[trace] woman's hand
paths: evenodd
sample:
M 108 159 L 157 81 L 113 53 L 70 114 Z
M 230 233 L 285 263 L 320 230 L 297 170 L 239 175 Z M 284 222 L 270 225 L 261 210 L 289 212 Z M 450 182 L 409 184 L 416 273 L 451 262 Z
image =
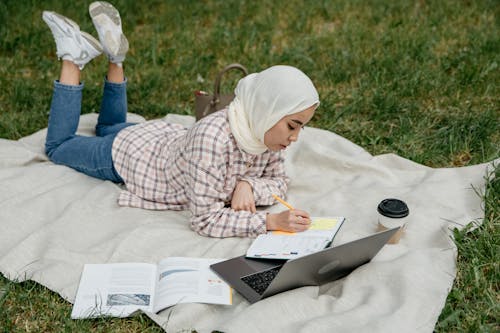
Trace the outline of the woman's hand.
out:
M 236 211 L 240 210 L 244 210 L 249 211 L 253 213 L 256 213 L 255 199 L 254 198 L 253 191 L 251 186 L 248 182 L 244 181 L 239 181 L 236 186 L 232 197 L 231 204 L 231 208 Z
M 291 210 L 287 210 L 280 213 L 274 214 L 268 214 L 266 220 L 266 230 L 277 230 L 291 232 L 299 232 L 307 230 L 310 226 L 311 222 L 310 217 L 308 213 L 304 211 L 296 209 Z

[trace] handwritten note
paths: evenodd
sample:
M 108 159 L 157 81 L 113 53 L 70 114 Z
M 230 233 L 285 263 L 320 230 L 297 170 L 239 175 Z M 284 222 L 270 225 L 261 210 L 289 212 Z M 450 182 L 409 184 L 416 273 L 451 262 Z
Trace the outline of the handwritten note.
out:
M 326 230 L 333 229 L 338 222 L 339 221 L 335 218 L 319 218 L 315 220 L 314 220 L 309 229 L 310 230 Z

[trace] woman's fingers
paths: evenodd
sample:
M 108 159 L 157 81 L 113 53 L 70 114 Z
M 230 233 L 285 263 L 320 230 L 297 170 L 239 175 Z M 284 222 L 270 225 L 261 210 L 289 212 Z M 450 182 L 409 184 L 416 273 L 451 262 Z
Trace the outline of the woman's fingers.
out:
M 298 224 L 305 225 L 310 225 L 311 221 L 307 212 L 299 210 L 293 210 L 291 215 L 292 219 L 293 217 L 295 218 L 294 222 Z
M 309 227 L 311 222 L 309 218 L 307 213 L 301 211 L 297 211 L 295 210 L 291 212 L 290 217 L 290 221 L 289 219 L 290 226 L 294 231 L 298 232 L 307 230 Z

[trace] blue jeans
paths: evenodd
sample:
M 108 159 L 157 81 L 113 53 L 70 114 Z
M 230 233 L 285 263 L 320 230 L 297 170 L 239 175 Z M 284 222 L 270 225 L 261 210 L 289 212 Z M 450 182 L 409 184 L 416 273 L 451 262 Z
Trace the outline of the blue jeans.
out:
M 61 84 L 58 80 L 54 82 L 54 90 L 49 118 L 45 149 L 48 156 L 54 163 L 64 165 L 96 178 L 122 183 L 122 179 L 114 167 L 112 159 L 112 144 L 115 137 L 120 130 L 134 124 L 126 122 L 127 107 L 126 86 L 126 80 L 122 83 L 113 83 L 105 80 L 102 102 L 96 128 L 96 136 L 92 137 L 76 135 L 81 109 L 83 83 L 77 86 Z

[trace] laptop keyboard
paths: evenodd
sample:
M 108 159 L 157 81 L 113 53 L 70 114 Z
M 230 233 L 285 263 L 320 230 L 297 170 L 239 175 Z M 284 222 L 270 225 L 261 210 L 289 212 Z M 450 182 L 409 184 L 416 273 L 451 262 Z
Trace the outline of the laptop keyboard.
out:
M 282 266 L 281 266 L 270 269 L 240 278 L 244 282 L 255 291 L 260 295 L 262 295 L 272 281 L 280 270 Z

